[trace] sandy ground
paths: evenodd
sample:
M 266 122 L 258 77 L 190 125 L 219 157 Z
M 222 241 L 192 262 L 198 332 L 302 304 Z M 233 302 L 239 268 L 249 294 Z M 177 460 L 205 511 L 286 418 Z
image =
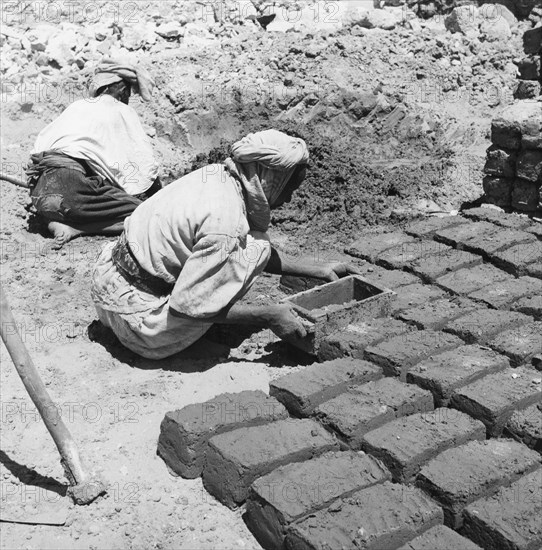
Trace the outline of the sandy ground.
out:
M 328 34 L 325 39 L 306 30 L 281 33 L 249 32 L 223 37 L 219 33 L 187 45 L 139 52 L 156 76 L 160 91 L 154 104 L 133 103 L 154 139 L 154 147 L 163 163 L 162 178 L 167 182 L 188 169 L 198 153 L 204 163 L 211 149 L 238 138 L 248 130 L 280 124 L 291 127 L 302 121 L 299 131 L 305 135 L 316 159 L 306 192 L 275 217 L 274 238 L 286 246 L 328 258 L 363 225 L 395 223 L 403 213 L 424 201 L 432 208 L 454 209 L 480 195 L 482 165 L 492 113 L 510 101 L 515 72 L 510 53 L 519 48 L 519 30 L 507 44 L 482 42 L 484 87 L 479 85 L 481 71 L 467 72 L 455 95 L 453 87 L 438 101 L 429 100 L 413 83 L 451 72 L 428 52 L 442 37 L 446 51 L 466 49 L 460 37 L 448 35 L 441 24 L 420 34 L 410 30 Z M 110 487 L 106 496 L 87 507 L 75 507 L 65 496 L 66 483 L 54 444 L 28 398 L 4 347 L 0 348 L 1 375 L 0 503 L 3 517 L 62 525 L 1 524 L 0 548 L 81 548 L 98 549 L 121 548 L 260 548 L 242 521 L 241 511 L 231 512 L 206 494 L 200 480 L 189 481 L 171 476 L 155 451 L 161 420 L 166 412 L 229 391 L 268 389 L 268 381 L 296 367 L 302 362 L 265 330 L 233 349 L 206 341 L 178 356 L 159 362 L 144 360 L 123 349 L 98 327 L 89 292 L 89 279 L 94 260 L 107 238 L 80 238 L 58 252 L 52 250 L 50 237 L 28 230 L 26 191 L 1 183 L 0 276 L 24 340 L 62 416 L 79 445 L 89 469 L 101 475 Z M 20 174 L 36 135 L 69 101 L 28 100 L 15 94 L 2 101 L 2 169 Z M 295 81 L 291 103 L 272 102 L 268 105 L 253 96 L 236 102 L 228 92 L 223 103 L 205 95 L 202 104 L 186 106 L 192 94 L 201 93 L 201 79 L 223 85 L 261 77 L 268 84 Z M 349 94 L 379 87 L 389 105 L 369 121 L 351 116 Z M 277 277 L 262 277 L 246 299 L 260 304 L 281 298 Z M 405 124 L 385 129 L 399 102 L 411 117 Z M 336 87 L 331 95 L 311 97 L 310 83 L 323 89 L 331 81 Z M 501 96 L 497 102 L 490 89 L 499 89 Z M 67 72 L 51 77 L 60 82 Z

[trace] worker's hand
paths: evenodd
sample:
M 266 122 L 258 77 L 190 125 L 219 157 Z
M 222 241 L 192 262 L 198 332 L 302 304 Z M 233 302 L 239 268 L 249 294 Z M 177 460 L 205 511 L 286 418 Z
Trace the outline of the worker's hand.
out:
M 297 316 L 291 304 L 278 304 L 280 305 L 273 306 L 269 320 L 269 324 L 268 327 L 280 338 L 286 341 L 299 338 L 303 338 L 306 336 L 307 332 L 299 316 Z
M 353 265 L 341 262 L 328 262 L 330 263 L 317 264 L 315 268 L 315 276 L 329 281 L 334 281 L 351 274 L 361 275 L 361 272 Z

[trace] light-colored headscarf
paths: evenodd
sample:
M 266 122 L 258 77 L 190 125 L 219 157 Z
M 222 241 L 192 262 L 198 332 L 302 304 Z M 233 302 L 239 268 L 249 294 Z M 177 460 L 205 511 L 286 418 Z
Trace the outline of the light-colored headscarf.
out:
M 231 157 L 225 160 L 226 167 L 231 173 L 239 178 L 247 194 L 247 215 L 251 228 L 258 231 L 267 231 L 270 221 L 270 207 L 274 205 L 298 165 L 308 163 L 309 153 L 305 142 L 299 138 L 295 138 L 276 130 L 272 129 L 248 135 L 233 145 L 231 151 Z
M 135 93 L 139 93 L 145 101 L 149 101 L 152 97 L 152 93 L 155 83 L 150 74 L 144 68 L 137 68 L 131 65 L 112 59 L 103 59 L 95 70 L 89 82 L 89 91 L 92 97 L 95 97 L 100 88 L 124 80 L 130 83 Z

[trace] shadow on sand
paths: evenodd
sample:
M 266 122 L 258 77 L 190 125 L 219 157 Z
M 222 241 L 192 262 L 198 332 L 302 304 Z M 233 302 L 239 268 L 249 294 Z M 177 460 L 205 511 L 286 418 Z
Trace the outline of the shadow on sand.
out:
M 66 496 L 69 485 L 60 482 L 54 478 L 42 475 L 35 470 L 19 463 L 10 458 L 4 451 L 0 450 L 0 463 L 13 475 L 22 483 L 29 486 L 35 486 L 48 491 L 56 493 L 62 497 Z
M 163 370 L 187 373 L 203 372 L 225 361 L 238 362 L 244 361 L 244 358 L 230 356 L 231 350 L 236 348 L 262 329 L 252 327 L 229 325 L 215 325 L 199 340 L 185 350 L 166 358 L 157 360 L 144 358 L 124 347 L 119 341 L 113 332 L 96 319 L 88 326 L 88 335 L 90 340 L 101 345 L 116 359 L 135 368 L 146 370 Z M 281 341 L 267 343 L 264 348 L 265 354 L 258 358 L 249 360 L 257 363 L 264 363 L 276 368 L 309 364 L 315 361 L 314 358 Z

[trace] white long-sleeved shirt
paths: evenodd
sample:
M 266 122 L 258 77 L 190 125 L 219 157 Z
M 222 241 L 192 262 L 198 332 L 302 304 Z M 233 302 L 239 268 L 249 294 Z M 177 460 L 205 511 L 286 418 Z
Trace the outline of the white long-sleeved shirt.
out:
M 32 154 L 48 150 L 57 150 L 75 158 L 84 159 L 97 174 L 107 179 L 132 195 L 143 193 L 150 187 L 158 175 L 158 166 L 155 160 L 150 142 L 140 122 L 136 111 L 131 107 L 106 94 L 93 98 L 79 100 L 70 105 L 52 122 L 41 131 L 36 140 Z
M 139 263 L 147 272 L 175 285 L 169 300 L 169 307 L 193 318 L 204 319 L 214 316 L 245 293 L 269 260 L 271 247 L 267 234 L 250 230 L 240 185 L 220 164 L 208 166 L 189 174 L 170 184 L 141 204 L 124 223 L 128 243 Z M 149 295 L 129 289 L 127 283 L 120 283 L 110 272 L 103 278 L 97 277 L 93 287 L 93 300 L 103 309 L 125 313 L 145 310 Z

